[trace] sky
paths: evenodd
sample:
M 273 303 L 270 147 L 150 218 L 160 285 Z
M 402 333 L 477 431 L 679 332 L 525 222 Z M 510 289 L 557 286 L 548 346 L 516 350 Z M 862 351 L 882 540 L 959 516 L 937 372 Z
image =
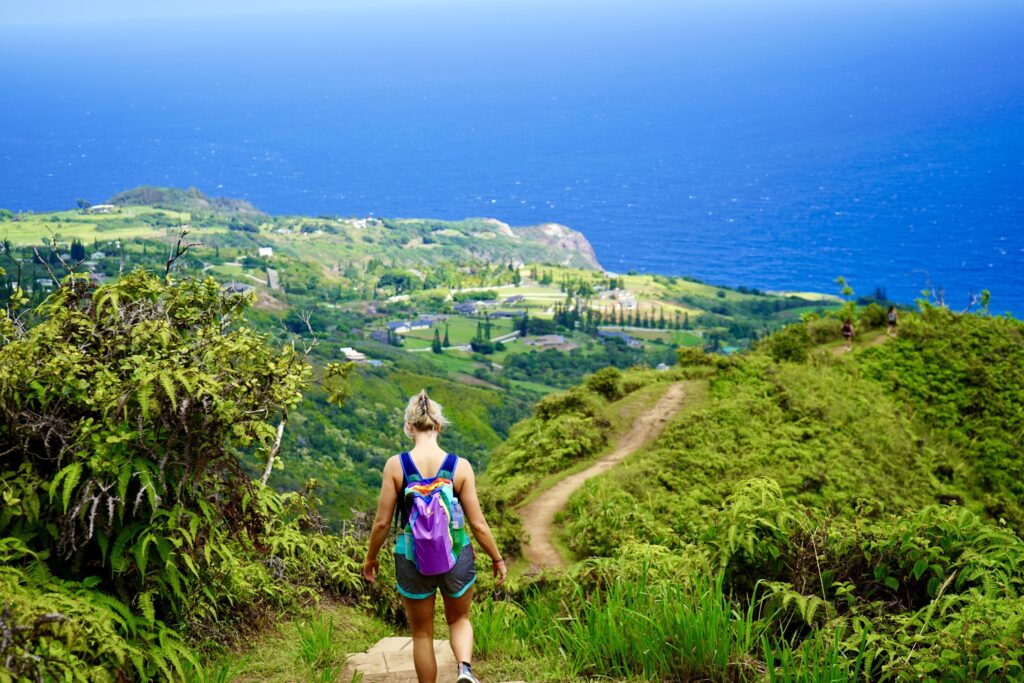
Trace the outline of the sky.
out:
M 2 0 L 3 9 L 0 13 L 0 25 L 19 25 L 65 23 L 81 23 L 277 13 L 292 14 L 305 12 L 354 8 L 394 9 L 462 6 L 468 9 L 508 6 L 526 9 L 530 7 L 585 12 L 600 11 L 600 7 L 627 10 L 645 4 L 674 9 L 675 14 L 713 13 L 726 14 L 739 10 L 748 11 L 763 10 L 770 13 L 795 9 L 802 11 L 841 11 L 845 8 L 860 8 L 880 15 L 908 8 L 927 13 L 946 6 L 979 7 L 1014 4 L 1014 0 L 900 0 L 896 2 L 875 0 L 662 0 L 655 2 L 648 0 L 463 0 L 179 0 L 158 2 L 149 0 Z
M 280 11 L 303 11 L 327 9 L 341 5 L 427 2 L 432 0 L 290 0 L 286 2 L 279 0 L 179 0 L 158 2 L 134 0 L 3 0 L 3 11 L 0 15 L 0 24 L 9 25 L 64 23 L 80 23 L 131 20 L 151 20 L 218 15 L 253 14 Z

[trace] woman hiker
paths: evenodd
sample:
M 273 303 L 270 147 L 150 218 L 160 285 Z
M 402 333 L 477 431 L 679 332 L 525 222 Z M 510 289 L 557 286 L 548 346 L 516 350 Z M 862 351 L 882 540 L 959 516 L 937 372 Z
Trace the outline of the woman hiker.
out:
M 897 329 L 898 317 L 896 309 L 894 305 L 890 305 L 887 312 L 887 335 L 895 338 L 897 335 Z
M 438 437 L 448 423 L 442 414 L 441 406 L 421 392 L 409 400 L 405 413 L 404 432 L 415 442 L 412 450 L 390 458 L 384 466 L 381 492 L 363 570 L 364 577 L 373 584 L 379 569 L 378 554 L 385 541 L 397 507 L 399 530 L 394 551 L 396 580 L 413 633 L 413 656 L 418 683 L 435 683 L 438 674 L 433 645 L 433 620 L 436 590 L 440 588 L 450 632 L 450 644 L 458 666 L 457 683 L 478 683 L 471 670 L 473 631 L 469 616 L 476 573 L 473 548 L 464 527 L 466 523 L 479 544 L 492 559 L 492 570 L 499 586 L 506 578 L 506 568 L 478 500 L 474 473 L 470 463 L 446 452 L 438 443 Z
M 855 333 L 851 318 L 847 317 L 844 322 L 841 329 L 842 334 L 845 340 L 846 345 L 845 348 L 847 352 L 852 351 L 852 339 Z

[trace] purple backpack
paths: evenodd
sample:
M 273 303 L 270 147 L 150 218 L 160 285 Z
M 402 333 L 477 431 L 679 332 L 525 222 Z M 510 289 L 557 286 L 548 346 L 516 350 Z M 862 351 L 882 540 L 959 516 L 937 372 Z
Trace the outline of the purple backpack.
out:
M 423 479 L 408 452 L 401 454 L 400 459 L 405 480 L 404 496 L 409 514 L 405 528 L 406 540 L 406 557 L 415 563 L 419 572 L 424 575 L 444 574 L 453 568 L 465 541 L 465 533 L 455 509 L 458 504 L 454 496 L 453 479 L 458 457 L 452 453 L 447 455 L 438 472 L 433 478 Z

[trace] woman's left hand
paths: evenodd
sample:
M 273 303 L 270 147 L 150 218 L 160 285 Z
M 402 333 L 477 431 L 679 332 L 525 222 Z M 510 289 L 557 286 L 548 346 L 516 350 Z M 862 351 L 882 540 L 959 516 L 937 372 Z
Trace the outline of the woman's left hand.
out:
M 376 581 L 376 576 L 380 568 L 379 560 L 367 558 L 364 564 L 362 573 L 364 578 L 373 585 Z

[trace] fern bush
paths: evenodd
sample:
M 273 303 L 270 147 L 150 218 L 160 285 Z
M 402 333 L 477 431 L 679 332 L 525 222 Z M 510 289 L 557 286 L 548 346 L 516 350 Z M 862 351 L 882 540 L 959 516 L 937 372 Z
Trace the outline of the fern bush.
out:
M 195 667 L 183 638 L 228 638 L 259 623 L 262 614 L 314 599 L 321 591 L 350 592 L 357 586 L 358 568 L 354 543 L 323 535 L 300 494 L 281 496 L 249 474 L 276 463 L 277 423 L 295 406 L 311 372 L 303 356 L 290 347 L 275 349 L 241 320 L 248 299 L 223 295 L 213 279 L 169 283 L 140 270 L 102 288 L 72 275 L 36 310 L 15 319 L 5 315 L 0 340 L 0 548 L 6 548 L 0 610 L 18 635 L 4 661 L 11 675 L 63 678 L 67 669 L 86 680 L 178 680 Z M 327 369 L 332 377 L 345 374 L 338 366 Z M 44 672 L 26 669 L 35 660 Z

